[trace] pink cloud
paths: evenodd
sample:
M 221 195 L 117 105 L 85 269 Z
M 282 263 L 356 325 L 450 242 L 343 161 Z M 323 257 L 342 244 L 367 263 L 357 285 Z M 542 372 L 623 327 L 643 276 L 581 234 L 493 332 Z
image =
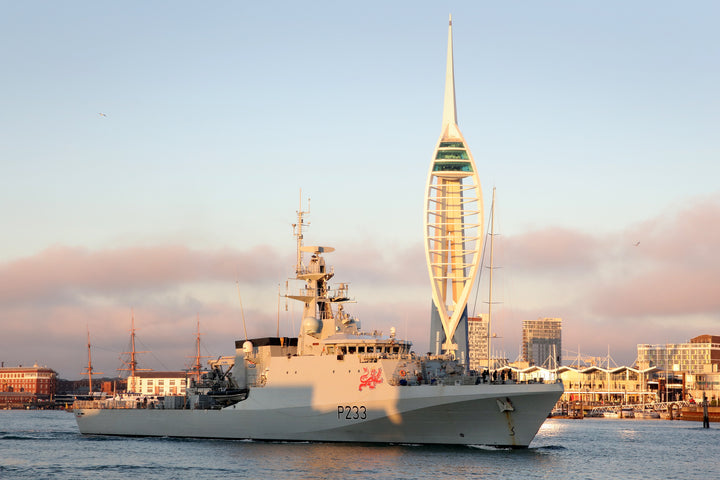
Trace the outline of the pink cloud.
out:
M 505 250 L 504 255 L 507 260 L 507 266 L 529 271 L 540 270 L 548 274 L 569 269 L 576 270 L 590 267 L 597 262 L 601 240 L 586 233 L 574 231 L 564 228 L 546 228 L 517 235 L 500 238 Z
M 232 281 L 237 279 L 259 281 L 274 278 L 287 262 L 268 247 L 258 247 L 245 252 L 229 249 L 205 252 L 178 245 L 139 247 L 100 251 L 92 251 L 84 248 L 61 246 L 52 247 L 34 256 L 16 260 L 0 265 L 0 302 L 30 302 L 58 301 L 63 297 L 86 293 L 105 294 L 153 289 L 161 289 L 185 282 L 217 280 Z
M 342 277 L 339 281 L 360 282 L 371 282 L 384 285 L 426 285 L 430 285 L 429 275 L 426 264 L 424 247 L 421 242 L 401 246 L 395 245 L 377 245 L 370 241 L 366 241 L 354 244 L 337 245 L 338 250 L 327 257 L 328 262 L 334 264 Z
M 640 244 L 626 248 L 625 256 L 614 260 L 623 262 L 622 274 L 606 279 L 590 299 L 595 311 L 601 314 L 614 316 L 675 315 L 704 313 L 720 315 L 720 239 L 720 201 L 708 199 L 633 227 L 629 232 Z
M 112 305 L 98 306 L 84 303 L 71 305 L 5 307 L 0 310 L 3 320 L 3 335 L 0 339 L 0 359 L 7 365 L 39 363 L 55 369 L 65 378 L 79 378 L 87 362 L 86 327 L 90 331 L 94 367 L 108 376 L 116 376 L 121 365 L 120 355 L 129 349 L 129 333 L 132 313 L 130 308 Z M 137 350 L 147 352 L 140 355 L 141 368 L 181 370 L 195 353 L 196 320 L 199 315 L 203 354 L 213 357 L 234 354 L 234 340 L 244 339 L 244 330 L 238 306 L 209 302 L 199 302 L 200 311 L 191 311 L 179 303 L 168 302 L 163 304 L 142 306 L 135 309 L 134 315 L 137 332 Z M 245 308 L 248 336 L 267 336 L 275 333 L 276 318 L 252 308 Z M 290 331 L 281 331 L 288 336 Z

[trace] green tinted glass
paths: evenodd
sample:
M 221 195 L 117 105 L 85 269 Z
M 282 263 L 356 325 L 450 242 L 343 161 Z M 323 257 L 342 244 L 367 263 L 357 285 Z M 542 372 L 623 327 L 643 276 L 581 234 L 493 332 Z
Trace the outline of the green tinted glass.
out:
M 447 171 L 468 172 L 473 172 L 470 162 L 436 162 L 433 167 L 433 171 Z
M 439 150 L 437 154 L 436 159 L 461 159 L 465 160 L 469 159 L 466 150 Z

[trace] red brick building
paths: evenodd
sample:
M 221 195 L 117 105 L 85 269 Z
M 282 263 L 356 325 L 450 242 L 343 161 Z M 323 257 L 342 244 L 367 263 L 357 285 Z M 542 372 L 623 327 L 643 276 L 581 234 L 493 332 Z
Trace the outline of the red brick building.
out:
M 32 367 L 0 367 L 0 406 L 7 407 L 12 407 L 19 403 L 32 403 L 44 400 L 47 401 L 55 394 L 57 386 L 57 375 L 55 371 L 47 367 L 40 367 L 35 365 Z

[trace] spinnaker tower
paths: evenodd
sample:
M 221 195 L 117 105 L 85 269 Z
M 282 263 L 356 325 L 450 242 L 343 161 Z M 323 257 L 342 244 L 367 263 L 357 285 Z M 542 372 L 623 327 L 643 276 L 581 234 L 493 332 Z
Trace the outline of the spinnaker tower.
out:
M 425 199 L 425 244 L 426 256 L 432 288 L 432 303 L 430 348 L 433 354 L 451 354 L 467 365 L 468 359 L 467 314 L 467 302 L 478 272 L 483 235 L 483 207 L 481 187 L 473 157 L 457 124 L 453 58 L 452 17 L 449 26 L 445 91 L 441 134 L 436 146 L 429 170 Z

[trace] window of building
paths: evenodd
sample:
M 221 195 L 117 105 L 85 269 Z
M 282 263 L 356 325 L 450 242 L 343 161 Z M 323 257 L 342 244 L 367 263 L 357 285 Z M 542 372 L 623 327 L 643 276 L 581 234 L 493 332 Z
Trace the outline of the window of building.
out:
M 433 167 L 433 171 L 448 171 L 469 172 L 473 172 L 470 162 L 436 162 Z

